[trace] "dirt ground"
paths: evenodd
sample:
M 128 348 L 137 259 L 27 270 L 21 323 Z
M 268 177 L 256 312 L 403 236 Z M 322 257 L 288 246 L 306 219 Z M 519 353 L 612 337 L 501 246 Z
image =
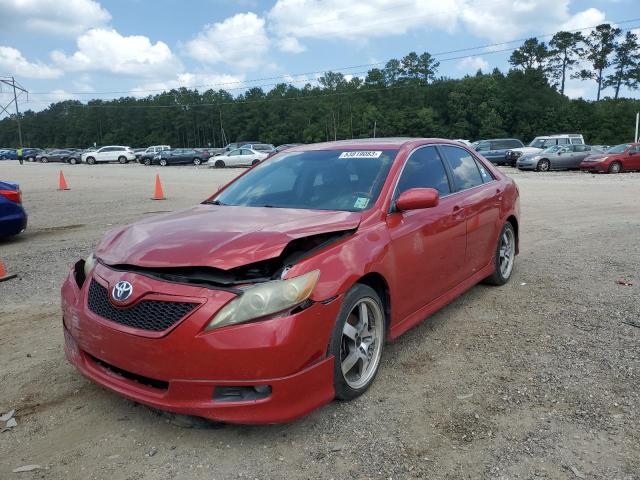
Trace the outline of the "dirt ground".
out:
M 640 329 L 623 322 L 640 323 L 640 174 L 594 175 L 577 172 L 523 173 L 505 168 L 517 181 L 521 192 L 521 251 L 511 283 L 499 288 L 479 285 L 386 348 L 378 377 L 369 392 L 351 403 L 333 402 L 295 423 L 278 426 L 217 426 L 186 428 L 180 419 L 168 419 L 87 381 L 68 364 L 63 355 L 59 288 L 72 263 L 89 253 L 106 230 L 146 216 L 186 207 L 201 200 L 240 171 L 186 167 L 152 168 L 137 165 L 63 166 L 71 191 L 56 192 L 59 165 L 24 164 L 0 161 L 0 178 L 21 183 L 30 220 L 28 230 L 16 238 L 0 242 L 0 258 L 19 278 L 0 284 L 0 413 L 16 408 L 17 427 L 0 434 L 0 478 L 89 479 L 249 478 L 340 479 L 346 478 L 513 479 L 519 478 L 640 479 Z M 160 171 L 168 201 L 150 201 L 155 173 Z M 14 468 L 33 463 L 41 467 L 28 473 L 11 473 Z M 630 281 L 633 286 L 618 285 L 619 278 Z

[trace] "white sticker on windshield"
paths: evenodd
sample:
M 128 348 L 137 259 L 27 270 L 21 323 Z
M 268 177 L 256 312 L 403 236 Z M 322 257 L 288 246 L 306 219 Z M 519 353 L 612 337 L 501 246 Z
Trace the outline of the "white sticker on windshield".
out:
M 354 204 L 354 208 L 359 209 L 364 209 L 368 205 L 369 199 L 365 197 L 358 197 Z
M 355 158 L 378 158 L 382 155 L 382 151 L 345 151 L 347 152 L 342 152 L 338 158 L 340 159 Z

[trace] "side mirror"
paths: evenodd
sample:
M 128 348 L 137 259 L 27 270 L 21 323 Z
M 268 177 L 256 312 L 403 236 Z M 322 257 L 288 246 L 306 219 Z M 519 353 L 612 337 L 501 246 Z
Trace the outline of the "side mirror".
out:
M 430 188 L 415 188 L 404 191 L 396 201 L 396 209 L 400 211 L 405 211 L 429 208 L 436 207 L 439 203 L 439 193 L 436 189 Z

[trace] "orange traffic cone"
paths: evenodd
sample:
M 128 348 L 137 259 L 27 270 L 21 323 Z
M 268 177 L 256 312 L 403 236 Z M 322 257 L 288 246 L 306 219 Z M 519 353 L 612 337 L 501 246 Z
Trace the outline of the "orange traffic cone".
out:
M 2 282 L 16 277 L 18 275 L 14 274 L 8 274 L 5 268 L 4 264 L 0 259 L 0 282 Z
M 67 184 L 62 170 L 60 170 L 59 175 L 59 185 L 58 189 L 59 191 L 70 190 L 70 189 Z
M 160 179 L 159 174 L 156 175 L 155 185 L 155 189 L 154 196 L 150 199 L 155 200 L 163 200 L 167 199 L 164 196 L 163 190 Z

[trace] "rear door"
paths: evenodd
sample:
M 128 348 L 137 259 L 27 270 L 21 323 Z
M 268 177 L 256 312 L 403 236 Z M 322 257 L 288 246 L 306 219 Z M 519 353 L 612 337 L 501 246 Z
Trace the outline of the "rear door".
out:
M 418 148 L 407 159 L 396 187 L 392 201 L 392 206 L 401 193 L 412 188 L 436 188 L 440 194 L 440 202 L 436 207 L 403 212 L 391 211 L 387 217 L 387 227 L 391 239 L 390 254 L 393 260 L 397 277 L 395 283 L 402 286 L 395 295 L 400 316 L 404 317 L 413 313 L 449 290 L 458 283 L 463 275 L 466 243 L 466 231 L 464 211 L 460 202 L 460 198 L 452 194 L 453 186 L 445 165 L 437 148 L 431 145 Z
M 495 252 L 497 236 L 501 227 L 500 223 L 500 209 L 502 198 L 502 190 L 499 184 L 485 167 L 468 151 L 461 147 L 450 145 L 443 145 L 439 147 L 443 153 L 452 176 L 456 193 L 457 201 L 463 208 L 466 221 L 466 249 L 464 271 L 461 281 L 469 277 L 487 265 L 492 261 Z

